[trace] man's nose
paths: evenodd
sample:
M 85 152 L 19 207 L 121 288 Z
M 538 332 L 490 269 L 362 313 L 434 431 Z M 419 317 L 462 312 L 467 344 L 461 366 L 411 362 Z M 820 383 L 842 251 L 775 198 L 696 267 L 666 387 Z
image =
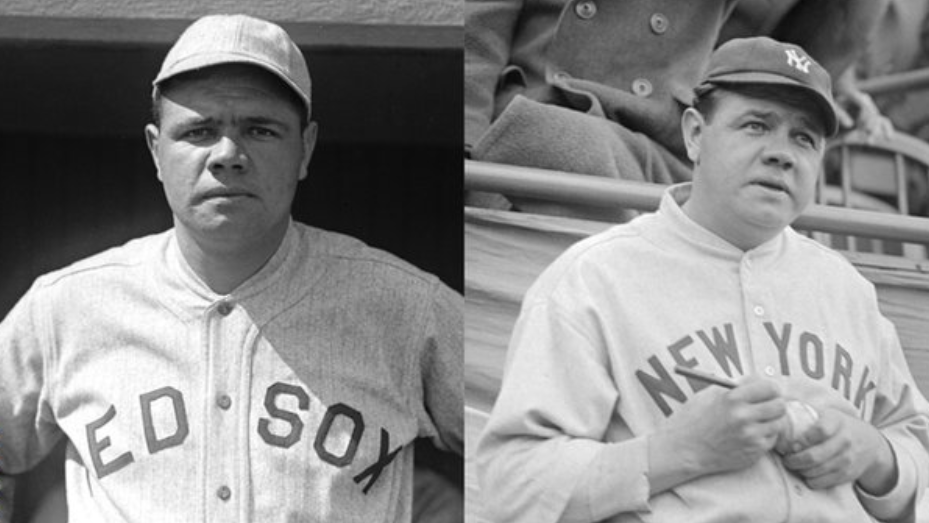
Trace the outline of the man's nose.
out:
M 775 166 L 785 169 L 791 169 L 796 163 L 796 159 L 789 136 L 785 131 L 778 133 L 772 133 L 766 146 L 763 152 L 763 161 L 766 165 Z
M 240 172 L 244 172 L 248 167 L 248 157 L 244 149 L 234 138 L 227 135 L 222 135 L 212 148 L 209 167 L 212 172 L 221 172 L 225 171 Z

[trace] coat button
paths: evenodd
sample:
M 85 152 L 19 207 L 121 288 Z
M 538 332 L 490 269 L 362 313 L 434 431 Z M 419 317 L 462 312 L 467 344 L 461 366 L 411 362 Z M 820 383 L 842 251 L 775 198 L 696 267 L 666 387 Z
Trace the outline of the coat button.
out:
M 570 79 L 570 75 L 568 73 L 559 71 L 559 72 L 554 73 L 553 77 L 555 81 L 560 82 L 565 82 Z
M 582 0 L 575 5 L 575 12 L 578 17 L 585 20 L 589 20 L 595 16 L 597 12 L 597 6 L 593 1 L 589 0 Z
M 218 305 L 217 310 L 222 316 L 227 316 L 231 313 L 233 309 L 233 305 L 228 302 L 223 302 Z
M 231 406 L 232 402 L 231 397 L 225 394 L 220 394 L 216 400 L 217 406 L 223 410 L 228 410 Z
M 666 16 L 660 13 L 656 13 L 650 16 L 650 28 L 654 33 L 659 35 L 664 34 L 668 30 L 669 26 L 669 22 Z
M 646 97 L 650 95 L 653 91 L 653 87 L 650 81 L 646 79 L 640 78 L 636 78 L 632 83 L 632 92 L 636 95 L 642 97 Z
M 217 489 L 216 495 L 222 500 L 227 502 L 231 497 L 231 491 L 229 487 L 223 485 Z

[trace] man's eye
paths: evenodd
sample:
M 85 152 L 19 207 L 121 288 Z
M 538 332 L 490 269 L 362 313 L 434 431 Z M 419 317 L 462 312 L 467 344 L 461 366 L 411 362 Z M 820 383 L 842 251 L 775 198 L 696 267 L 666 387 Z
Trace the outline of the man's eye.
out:
M 212 136 L 212 129 L 203 127 L 205 128 L 196 128 L 190 129 L 186 131 L 182 135 L 184 139 L 193 140 L 204 139 Z
M 798 133 L 797 140 L 806 147 L 815 148 L 816 144 L 815 139 L 811 135 L 804 133 Z
M 278 136 L 277 132 L 269 128 L 263 127 L 254 127 L 250 130 L 252 134 L 259 137 L 265 137 L 265 138 Z
M 757 121 L 750 121 L 745 124 L 745 128 L 751 131 L 756 132 L 762 132 L 766 130 L 767 126 L 763 122 Z

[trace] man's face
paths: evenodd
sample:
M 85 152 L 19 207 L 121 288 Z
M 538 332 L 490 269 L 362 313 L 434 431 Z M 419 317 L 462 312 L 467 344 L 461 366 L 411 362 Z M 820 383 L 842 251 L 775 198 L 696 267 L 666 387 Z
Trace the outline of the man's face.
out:
M 686 212 L 699 223 L 741 248 L 748 249 L 766 241 L 790 224 L 808 205 L 813 197 L 823 155 L 825 141 L 821 124 L 812 113 L 777 101 L 751 98 L 736 93 L 726 92 L 721 94 L 715 111 L 709 121 L 692 108 L 685 113 L 683 127 L 689 155 L 696 162 L 693 189 L 690 200 L 684 206 Z
M 287 98 L 285 87 L 267 74 L 251 66 L 217 66 L 208 73 L 182 79 L 162 95 L 160 126 L 150 125 L 146 128 L 147 139 L 177 227 L 200 239 L 239 246 L 252 244 L 271 235 L 282 235 L 289 220 L 290 207 L 298 182 L 306 176 L 306 170 L 315 142 L 316 128 L 312 121 L 304 133 L 300 128 L 300 108 Z

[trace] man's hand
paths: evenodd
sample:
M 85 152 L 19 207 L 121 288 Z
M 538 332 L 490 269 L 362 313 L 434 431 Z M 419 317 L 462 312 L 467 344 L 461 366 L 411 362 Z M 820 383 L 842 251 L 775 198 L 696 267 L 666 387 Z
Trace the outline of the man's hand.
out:
M 785 403 L 779 388 L 775 382 L 751 376 L 730 391 L 712 387 L 700 392 L 679 411 L 671 416 L 651 438 L 649 450 L 651 490 L 653 494 L 663 491 L 700 476 L 713 473 L 743 469 L 755 463 L 774 446 L 785 419 Z
M 854 68 L 850 67 L 836 79 L 835 90 L 837 105 L 836 110 L 841 127 L 849 129 L 857 129 L 863 132 L 868 142 L 873 143 L 880 140 L 886 140 L 892 137 L 894 131 L 893 124 L 890 119 L 883 115 L 870 96 L 859 89 L 854 74 Z
M 805 433 L 803 445 L 804 450 L 784 456 L 784 465 L 804 478 L 811 489 L 823 489 L 857 480 L 864 490 L 874 495 L 885 495 L 897 482 L 897 470 L 895 457 L 889 443 L 875 427 L 858 418 L 833 409 L 828 409 L 821 413 L 819 420 Z

